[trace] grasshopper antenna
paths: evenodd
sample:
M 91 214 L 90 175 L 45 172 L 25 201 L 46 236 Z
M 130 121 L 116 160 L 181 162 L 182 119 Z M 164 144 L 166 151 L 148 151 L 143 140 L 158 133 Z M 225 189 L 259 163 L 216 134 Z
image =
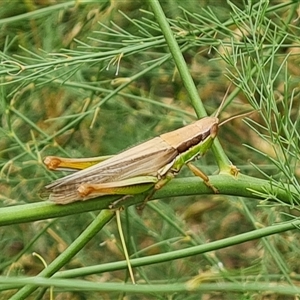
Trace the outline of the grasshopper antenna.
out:
M 248 116 L 258 111 L 254 110 L 252 110 L 252 111 L 244 113 L 238 115 L 232 116 L 225 120 L 220 123 L 219 122 L 219 127 L 234 119 L 241 118 Z
M 222 109 L 223 108 L 227 97 L 232 84 L 230 83 L 229 87 L 228 87 L 219 107 L 215 115 L 215 117 L 218 117 Z
M 238 118 L 242 118 L 252 114 L 253 113 L 258 111 L 255 110 L 254 110 L 244 113 L 238 115 L 232 116 L 225 120 L 220 123 L 219 122 L 219 127 L 234 119 Z M 215 116 L 218 117 L 222 109 L 225 105 L 224 105 L 230 89 L 232 84 L 230 83 L 229 87 L 227 89 L 225 94 L 217 111 Z

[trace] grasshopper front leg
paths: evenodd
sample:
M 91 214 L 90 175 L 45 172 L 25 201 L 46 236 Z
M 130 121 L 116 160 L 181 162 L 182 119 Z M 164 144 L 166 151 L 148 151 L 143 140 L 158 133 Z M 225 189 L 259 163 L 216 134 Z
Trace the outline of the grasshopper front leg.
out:
M 208 176 L 202 171 L 191 163 L 191 161 L 196 159 L 204 155 L 209 148 L 211 144 L 212 140 L 207 140 L 200 144 L 198 144 L 190 148 L 186 151 L 177 156 L 176 158 L 167 172 L 164 178 L 157 182 L 155 186 L 156 189 L 160 189 L 163 186 L 175 176 L 181 169 L 185 164 L 192 171 L 195 176 L 200 177 L 203 181 L 214 193 L 218 193 L 218 189 L 213 186 L 210 182 Z
M 185 156 L 181 155 L 176 158 L 171 167 L 162 178 L 158 180 L 153 189 L 148 195 L 144 201 L 144 202 L 141 207 L 143 208 L 147 202 L 149 200 L 152 198 L 156 191 L 160 189 L 176 176 L 176 174 L 180 171 L 184 164 L 186 164 L 188 168 L 192 171 L 194 175 L 201 178 L 206 186 L 208 186 L 215 194 L 219 193 L 218 189 L 213 186 L 210 182 L 208 176 L 198 168 L 195 166 L 190 162 L 186 162 L 185 160 Z M 160 171 L 163 172 L 164 168 Z
M 200 177 L 206 185 L 207 186 L 211 189 L 212 189 L 215 194 L 219 193 L 218 189 L 213 186 L 210 182 L 208 176 L 204 173 L 198 168 L 191 163 L 189 163 L 191 162 L 187 163 L 188 168 L 192 171 L 194 175 Z

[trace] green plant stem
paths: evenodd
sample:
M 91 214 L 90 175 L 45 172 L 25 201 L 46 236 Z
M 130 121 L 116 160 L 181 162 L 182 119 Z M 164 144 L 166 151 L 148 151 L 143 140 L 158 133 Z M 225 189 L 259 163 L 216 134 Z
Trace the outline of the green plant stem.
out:
M 216 241 L 205 244 L 169 252 L 145 257 L 132 259 L 130 260 L 132 267 L 137 267 L 159 263 L 196 255 L 207 252 L 216 250 L 257 239 L 271 235 L 296 229 L 298 229 L 300 225 L 300 220 L 293 220 L 282 224 L 280 224 L 258 229 Z M 53 276 L 53 280 L 46 284 L 41 284 L 42 279 L 40 274 L 32 280 L 37 284 L 46 286 L 53 285 L 65 287 L 70 285 L 73 282 L 64 281 L 55 281 L 54 278 L 72 278 L 91 275 L 94 274 L 114 271 L 127 268 L 127 261 L 119 261 L 96 266 L 86 267 L 63 271 L 57 273 Z M 6 281 L 6 284 L 11 284 L 7 288 L 19 287 L 23 280 L 26 285 L 30 279 L 21 279 L 17 278 L 16 281 L 11 281 L 13 282 Z M 13 299 L 24 299 L 22 298 L 16 298 L 16 295 L 24 297 L 25 294 L 16 293 Z M 197 288 L 196 279 L 192 287 Z M 37 286 L 29 285 L 28 287 L 35 288 Z M 152 290 L 157 290 L 154 285 Z M 111 285 L 109 290 L 113 290 Z M 86 284 L 91 284 L 93 283 L 86 282 Z M 20 291 L 26 290 L 24 288 Z
M 82 249 L 86 244 L 90 240 L 111 220 L 115 213 L 111 210 L 102 210 L 94 220 L 75 241 L 46 268 L 36 277 L 50 277 L 62 267 Z M 26 285 L 13 296 L 10 298 L 11 300 L 24 299 L 39 287 L 35 285 Z
M 168 23 L 167 19 L 162 9 L 158 0 L 148 0 L 149 5 L 150 5 L 159 25 L 164 36 L 177 68 L 188 94 L 196 113 L 199 118 L 207 116 L 207 114 L 204 105 L 203 105 L 190 73 L 183 56 L 180 48 Z
M 207 114 L 205 108 L 199 96 L 198 92 L 183 56 L 180 48 L 169 25 L 166 17 L 164 13 L 158 0 L 148 0 L 149 5 L 150 5 L 164 36 L 177 68 L 187 92 L 197 115 L 200 118 L 208 115 Z M 216 160 L 221 171 L 229 171 L 231 163 L 224 151 L 221 145 L 217 139 L 215 139 L 212 149 L 214 153 Z
M 15 281 L 20 285 L 34 282 L 40 286 L 47 287 L 55 286 L 59 288 L 66 289 L 73 291 L 78 291 L 78 289 L 88 292 L 94 291 L 103 292 L 116 292 L 136 295 L 139 294 L 146 294 L 140 297 L 144 297 L 147 293 L 151 295 L 156 294 L 175 293 L 179 296 L 182 292 L 185 295 L 200 292 L 214 292 L 225 293 L 232 292 L 244 294 L 249 292 L 270 293 L 295 296 L 295 295 L 300 293 L 300 288 L 293 286 L 288 286 L 277 281 L 262 282 L 247 282 L 245 285 L 238 282 L 224 282 L 224 279 L 221 280 L 220 275 L 216 274 L 213 278 L 207 278 L 207 281 L 219 281 L 217 282 L 203 282 L 203 278 L 201 278 L 182 283 L 178 282 L 174 283 L 160 284 L 138 284 L 138 285 L 114 283 L 102 282 L 89 282 L 82 280 L 69 280 L 40 278 L 6 278 L 0 277 L 1 286 L 16 286 Z M 237 299 L 243 299 L 243 295 Z
M 104 196 L 100 198 L 87 201 L 82 201 L 76 202 L 66 205 L 57 205 L 49 201 L 1 208 L 0 213 L 0 226 L 3 226 L 51 218 L 59 217 L 107 208 L 112 203 L 120 197 L 118 196 Z M 236 178 L 226 174 L 209 176 L 210 182 L 218 189 L 220 194 L 244 197 L 262 200 L 265 199 L 251 192 L 253 190 L 264 194 L 266 190 L 273 190 L 277 189 L 277 198 L 284 203 L 290 204 L 290 199 L 283 190 L 270 185 L 269 181 L 255 178 L 240 174 Z M 214 195 L 213 191 L 209 188 L 197 177 L 191 177 L 187 178 L 175 178 L 163 188 L 155 193 L 153 199 L 162 199 L 172 197 L 195 195 L 205 195 L 209 194 Z M 141 204 L 145 198 L 145 194 L 142 194 L 129 198 L 120 204 L 127 206 Z M 293 186 L 290 186 L 291 191 L 295 192 Z
M 300 220 L 293 220 L 282 224 L 275 225 L 258 229 L 244 233 L 208 243 L 170 252 L 154 255 L 151 256 L 151 260 L 149 262 L 149 257 L 145 257 L 133 259 L 130 260 L 132 267 L 136 267 L 140 266 L 147 265 L 151 262 L 151 264 L 164 262 L 169 261 L 176 259 L 197 255 L 203 253 L 216 250 L 246 242 L 282 232 L 285 232 L 291 230 L 299 229 L 300 224 Z M 68 271 L 63 271 L 54 275 L 60 277 L 68 278 L 93 274 L 112 271 L 127 268 L 127 264 L 125 260 L 121 262 L 115 262 L 107 264 L 104 266 L 100 265 L 94 267 L 80 268 L 76 271 L 75 269 Z M 80 272 L 84 269 L 89 270 L 88 274 Z M 108 264 L 110 266 L 107 270 Z

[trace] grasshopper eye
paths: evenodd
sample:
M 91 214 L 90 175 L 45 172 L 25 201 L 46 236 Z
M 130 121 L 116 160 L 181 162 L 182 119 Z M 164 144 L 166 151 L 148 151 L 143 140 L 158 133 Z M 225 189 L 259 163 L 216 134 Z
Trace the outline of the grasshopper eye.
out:
M 218 133 L 218 129 L 219 127 L 217 123 L 216 123 L 212 125 L 210 131 L 210 135 L 213 140 L 217 135 Z

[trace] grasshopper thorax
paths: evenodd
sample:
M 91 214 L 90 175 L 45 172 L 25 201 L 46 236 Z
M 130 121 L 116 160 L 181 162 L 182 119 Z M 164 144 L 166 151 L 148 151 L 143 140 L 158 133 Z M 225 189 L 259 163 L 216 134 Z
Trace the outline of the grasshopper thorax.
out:
M 191 124 L 184 127 L 168 133 L 160 135 L 160 139 L 161 138 L 180 153 L 184 152 L 190 148 L 208 139 L 213 140 L 216 136 L 218 132 L 218 127 L 219 119 L 216 117 L 205 117 Z

